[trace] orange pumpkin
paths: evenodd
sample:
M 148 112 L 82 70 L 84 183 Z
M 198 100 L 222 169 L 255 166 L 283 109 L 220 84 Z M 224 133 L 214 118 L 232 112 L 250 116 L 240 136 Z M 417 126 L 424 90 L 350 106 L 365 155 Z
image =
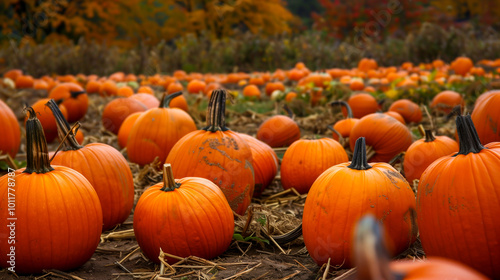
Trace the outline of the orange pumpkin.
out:
M 53 112 L 57 122 L 59 137 L 60 142 L 65 139 L 62 150 L 55 154 L 52 161 L 53 164 L 65 166 L 77 171 L 81 174 L 88 180 L 95 190 L 102 206 L 102 230 L 107 230 L 125 221 L 129 216 L 133 206 L 134 198 L 134 186 L 132 174 L 128 163 L 121 153 L 114 148 L 108 145 L 100 143 L 92 143 L 82 147 L 77 141 L 73 132 L 70 132 L 70 126 L 52 99 L 47 104 Z
M 385 114 L 392 117 L 396 119 L 403 124 L 406 125 L 405 119 L 397 112 L 395 111 L 387 111 L 389 112 L 384 112 L 384 114 Z
M 260 197 L 262 193 L 271 183 L 274 179 L 277 173 L 278 167 L 278 158 L 275 152 L 270 146 L 263 142 L 251 136 L 244 134 L 240 134 L 240 137 L 245 141 L 246 141 L 250 148 L 252 153 L 253 166 L 254 170 L 255 182 L 255 186 L 254 190 L 253 197 Z
M 4 101 L 0 99 L 0 123 L 2 124 L 2 128 L 3 132 L 2 141 L 0 141 L 0 153 L 5 154 L 9 154 L 13 158 L 15 158 L 20 146 L 20 142 L 21 132 L 19 124 L 16 117 L 14 113 Z
M 247 97 L 261 98 L 260 97 L 261 93 L 259 89 L 256 85 L 251 84 L 246 86 L 245 87 L 243 90 L 243 95 Z
M 116 84 L 113 80 L 107 80 L 101 84 L 99 91 L 99 94 L 102 96 L 113 96 L 117 95 L 118 89 L 118 88 Z
M 294 188 L 301 194 L 307 193 L 317 178 L 327 169 L 337 164 L 343 163 L 348 161 L 347 155 L 344 149 L 338 142 L 328 138 L 313 140 L 302 139 L 294 142 L 285 152 L 281 165 L 281 182 L 284 189 Z
M 392 103 L 390 107 L 389 106 L 389 111 L 394 111 L 400 114 L 404 119 L 406 123 L 419 123 L 422 119 L 422 112 L 418 104 L 415 103 L 408 99 L 401 99 Z
M 462 96 L 458 93 L 453 91 L 447 90 L 439 93 L 434 97 L 430 105 L 431 108 L 438 111 L 443 112 L 446 114 L 450 113 L 454 107 L 459 105 L 464 106 L 464 100 Z
M 23 75 L 23 71 L 19 69 L 13 69 L 4 73 L 3 77 L 6 78 L 8 78 L 15 82 L 17 78 Z
M 299 139 L 301 134 L 300 129 L 295 121 L 291 117 L 282 115 L 277 115 L 268 119 L 261 124 L 257 132 L 257 138 L 270 146 L 274 148 L 279 147 L 289 146 L 295 141 Z
M 234 220 L 232 211 L 220 188 L 212 182 L 204 178 L 188 177 L 175 180 L 170 164 L 165 164 L 163 170 L 163 181 L 147 189 L 141 196 L 135 209 L 133 225 L 136 239 L 141 249 L 148 258 L 155 263 L 159 263 L 160 249 L 176 256 L 183 257 L 195 256 L 207 259 L 214 258 L 226 251 L 232 240 L 234 229 Z M 168 263 L 175 263 L 177 259 L 167 258 Z
M 459 151 L 458 143 L 452 139 L 446 136 L 438 136 L 434 137 L 431 130 L 425 130 L 425 138 L 415 141 L 407 150 L 404 160 L 404 168 L 405 176 L 411 184 L 415 179 L 419 179 L 422 174 L 429 165 L 440 157 L 446 156 Z
M 87 112 L 88 106 L 88 96 L 80 85 L 73 83 L 62 83 L 53 88 L 50 92 L 49 98 L 57 101 L 63 98 L 62 104 L 66 107 L 68 115 L 68 122 L 75 122 L 83 118 Z
M 131 87 L 127 86 L 123 86 L 119 88 L 117 92 L 117 96 L 128 97 L 133 95 L 134 93 L 133 89 Z M 87 91 L 88 93 L 88 90 Z
M 125 148 L 127 144 L 128 138 L 130 134 L 130 132 L 135 122 L 142 113 L 143 112 L 138 112 L 130 114 L 126 119 L 125 119 L 120 127 L 118 134 L 118 143 L 121 148 Z
M 366 115 L 374 113 L 379 110 L 379 106 L 375 98 L 371 95 L 367 93 L 360 93 L 353 95 L 348 99 L 348 103 L 352 111 L 354 118 L 361 118 Z M 343 110 L 345 117 L 347 114 L 347 110 Z
M 186 112 L 188 112 L 188 106 L 186 98 L 182 95 L 179 96 L 174 98 L 173 98 L 170 103 L 170 107 L 173 108 L 177 108 L 182 110 Z
M 500 182 L 499 178 L 500 160 L 500 143 L 496 142 L 483 146 L 479 139 L 470 115 L 466 116 L 458 116 L 456 120 L 460 148 L 458 153 L 442 157 L 432 163 L 422 174 L 418 188 L 417 198 L 418 202 L 417 213 L 421 242 L 427 256 L 438 256 L 457 260 L 477 270 L 494 279 L 500 278 L 500 224 L 498 220 L 500 213 Z
M 350 138 L 350 146 L 351 150 L 354 149 L 356 139 L 360 137 L 365 137 L 367 145 L 371 146 L 375 153 L 369 160 L 375 162 L 388 162 L 395 156 L 401 152 L 406 151 L 413 141 L 412 138 L 411 133 L 407 127 L 392 117 L 381 113 L 374 113 L 366 116 L 360 119 L 354 126 L 351 131 Z
M 450 65 L 450 69 L 452 69 L 455 73 L 459 75 L 464 76 L 472 69 L 474 65 L 471 59 L 466 57 L 457 57 Z
M 136 100 L 143 104 L 149 109 L 153 108 L 157 108 L 160 104 L 160 101 L 154 96 L 149 94 L 143 93 L 139 93 L 131 96 L 128 98 Z
M 482 94 L 476 101 L 475 106 L 473 112 L 471 116 L 482 144 L 486 144 L 492 142 L 500 142 L 500 126 L 499 122 L 500 118 L 500 90 L 494 90 Z
M 137 91 L 137 93 L 144 93 L 152 95 L 154 95 L 154 91 L 151 87 L 147 86 L 141 86 Z
M 123 122 L 130 114 L 138 112 L 143 112 L 148 109 L 145 105 L 133 99 L 127 98 L 118 98 L 109 102 L 104 108 L 102 115 L 102 123 L 105 129 L 115 134 L 117 134 Z
M 10 256 L 6 255 L 12 251 L 12 235 L 11 231 L 15 231 L 15 272 L 19 274 L 40 274 L 46 269 L 69 270 L 74 269 L 82 265 L 92 257 L 100 241 L 102 222 L 102 212 L 98 196 L 92 186 L 84 176 L 72 169 L 62 166 L 50 166 L 45 139 L 41 125 L 37 119 L 34 110 L 28 108 L 29 117 L 26 123 L 26 131 L 27 167 L 0 177 L 0 204 L 3 208 L 0 212 L 0 218 L 3 222 L 0 231 L 0 262 L 2 267 L 9 266 Z M 12 185 L 15 181 L 15 202 L 19 207 L 15 207 L 15 229 L 7 226 L 10 216 L 6 205 L 11 202 Z
M 270 82 L 266 84 L 265 91 L 266 95 L 271 96 L 272 93 L 277 90 L 284 91 L 285 91 L 285 87 L 284 87 L 283 83 L 279 82 Z
M 182 91 L 169 95 L 165 95 L 163 100 L 159 108 L 150 109 L 143 113 L 136 121 L 130 132 L 127 144 L 127 152 L 130 161 L 138 164 L 143 165 L 153 162 L 156 157 L 163 163 L 175 143 L 184 136 L 190 132 L 196 130 L 196 125 L 190 116 L 181 109 L 169 107 L 170 101 L 174 98 L 181 95 Z
M 423 261 L 419 260 L 413 260 L 393 261 L 389 263 L 389 255 L 386 251 L 386 247 L 383 241 L 383 236 L 385 232 L 382 227 L 382 221 L 378 222 L 372 215 L 367 215 L 358 222 L 356 232 L 354 248 L 354 256 L 356 261 L 357 271 L 357 279 L 373 280 L 378 279 L 390 279 L 413 280 L 423 279 L 432 280 L 452 279 L 461 280 L 486 280 L 488 278 L 476 271 L 458 262 L 447 259 L 436 257 L 427 258 Z
M 53 141 L 57 138 L 58 133 L 57 132 L 57 126 L 55 118 L 50 109 L 45 104 L 51 99 L 41 99 L 31 106 L 37 114 L 38 119 L 42 125 L 47 142 L 49 143 Z M 65 106 L 60 103 L 59 108 L 63 116 L 66 118 L 68 114 Z M 26 116 L 25 122 L 28 120 Z
M 364 58 L 360 60 L 358 64 L 358 68 L 360 71 L 367 72 L 370 70 L 375 70 L 378 68 L 378 64 L 377 63 L 374 59 Z
M 172 82 L 167 88 L 167 94 L 170 94 L 175 93 L 181 91 L 183 91 L 184 88 L 183 87 L 179 82 Z
M 362 136 L 356 142 L 352 162 L 341 163 L 328 169 L 317 178 L 310 190 L 304 206 L 303 221 L 303 234 L 304 242 L 310 255 L 319 266 L 330 260 L 330 265 L 348 268 L 354 265 L 351 253 L 356 223 L 365 214 L 372 214 L 378 219 L 383 220 L 387 231 L 386 239 L 392 253 L 397 254 L 405 250 L 415 241 L 417 230 L 415 225 L 411 222 L 412 214 L 408 209 L 415 208 L 416 203 L 413 191 L 401 174 L 388 164 L 384 163 L 378 163 L 368 164 L 366 158 L 365 140 Z
M 286 102 L 290 102 L 297 97 L 297 93 L 293 92 L 290 92 L 286 94 L 285 98 Z
M 199 81 L 201 80 L 194 79 L 189 82 L 187 86 L 188 93 L 195 94 L 203 93 L 205 92 L 206 84 L 204 81 Z
M 177 142 L 168 156 L 166 162 L 172 164 L 174 173 L 180 178 L 189 176 L 205 178 L 215 183 L 221 188 L 231 207 L 237 213 L 243 216 L 251 200 L 254 189 L 254 176 L 252 154 L 250 147 L 240 136 L 240 134 L 229 130 L 225 125 L 225 118 L 226 90 L 214 90 L 210 99 L 207 114 L 207 126 L 203 129 L 189 133 Z
M 32 76 L 26 75 L 21 75 L 15 80 L 15 84 L 16 88 L 20 89 L 27 88 L 33 88 L 34 82 L 34 80 Z
M 332 105 L 340 105 L 344 107 L 346 109 L 347 113 L 347 118 L 343 120 L 337 121 L 333 127 L 334 130 L 332 134 L 333 139 L 337 140 L 338 142 L 339 138 L 339 134 L 343 139 L 349 138 L 353 126 L 360 120 L 353 117 L 352 111 L 348 103 L 344 101 L 335 101 L 331 103 L 329 104 Z
M 97 81 L 94 81 L 92 80 L 88 82 L 86 86 L 86 91 L 88 94 L 99 93 L 100 91 L 101 86 L 101 82 Z

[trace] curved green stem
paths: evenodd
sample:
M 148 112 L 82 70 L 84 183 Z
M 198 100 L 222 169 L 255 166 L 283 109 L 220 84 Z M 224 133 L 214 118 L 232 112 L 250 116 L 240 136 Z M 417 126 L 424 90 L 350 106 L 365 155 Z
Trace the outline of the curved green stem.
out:
M 27 164 L 26 168 L 22 173 L 36 173 L 41 174 L 49 172 L 54 170 L 50 165 L 46 140 L 44 133 L 43 128 L 40 122 L 36 117 L 36 113 L 32 107 L 27 107 L 28 115 L 28 119 L 26 122 L 26 138 L 27 160 Z
M 182 91 L 180 91 L 168 95 L 164 95 L 164 96 L 161 103 L 160 101 L 160 108 L 169 108 L 170 104 L 171 101 L 175 98 L 181 95 L 182 95 Z

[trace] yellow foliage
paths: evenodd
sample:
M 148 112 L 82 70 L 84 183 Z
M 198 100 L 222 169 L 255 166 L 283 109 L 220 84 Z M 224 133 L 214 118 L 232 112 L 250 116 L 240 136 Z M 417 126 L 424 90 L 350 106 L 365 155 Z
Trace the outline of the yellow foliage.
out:
M 168 40 L 189 34 L 199 35 L 204 32 L 215 38 L 221 38 L 231 36 L 236 29 L 243 29 L 255 33 L 267 35 L 290 31 L 289 23 L 294 20 L 294 16 L 285 7 L 282 0 L 218 0 L 167 0 L 163 1 L 155 0 L 49 0 L 45 1 L 31 0 L 4 0 L 0 5 L 0 25 L 2 33 L 2 38 L 18 39 L 25 37 L 31 37 L 37 42 L 49 41 L 50 38 L 59 38 L 54 33 L 75 40 L 81 37 L 91 40 L 129 46 L 141 42 L 156 44 L 163 40 Z

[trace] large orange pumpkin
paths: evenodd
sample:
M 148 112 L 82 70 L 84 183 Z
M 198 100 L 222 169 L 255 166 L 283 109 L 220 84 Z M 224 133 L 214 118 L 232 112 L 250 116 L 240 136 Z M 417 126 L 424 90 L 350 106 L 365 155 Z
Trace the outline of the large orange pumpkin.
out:
M 257 132 L 257 138 L 270 146 L 274 148 L 279 147 L 287 146 L 291 145 L 295 141 L 300 139 L 300 129 L 296 122 L 292 119 L 292 115 L 290 110 L 290 116 L 278 115 L 272 117 L 263 122 L 260 126 Z
M 303 221 L 303 238 L 308 251 L 315 262 L 321 265 L 330 260 L 330 265 L 348 268 L 354 265 L 351 254 L 355 228 L 358 221 L 363 215 L 372 214 L 384 223 L 387 230 L 386 239 L 392 254 L 397 254 L 408 248 L 416 238 L 417 229 L 412 220 L 411 208 L 415 209 L 415 196 L 409 185 L 399 172 L 387 163 L 377 163 L 367 164 L 366 157 L 365 141 L 363 136 L 356 141 L 352 162 L 342 163 L 329 168 L 317 178 L 310 190 L 304 206 Z
M 486 144 L 492 142 L 500 142 L 500 90 L 497 90 L 484 93 L 476 100 L 475 106 L 473 112 L 471 116 L 482 144 Z
M 84 117 L 87 111 L 88 107 L 88 96 L 80 85 L 73 83 L 62 83 L 53 88 L 50 92 L 49 97 L 51 99 L 58 100 L 63 99 L 62 104 L 66 107 L 68 114 L 68 122 L 75 122 L 79 120 Z
M 62 166 L 50 166 L 45 138 L 40 124 L 33 109 L 28 108 L 29 118 L 26 124 L 27 167 L 12 172 L 0 178 L 0 252 L 0 266 L 6 268 L 15 266 L 14 271 L 19 274 L 41 273 L 46 269 L 70 270 L 79 267 L 89 260 L 99 244 L 102 225 L 102 214 L 99 199 L 94 189 L 87 179 L 75 170 Z M 12 195 L 15 190 L 15 208 L 11 210 L 7 209 L 8 204 L 13 202 Z
M 420 179 L 420 177 L 427 167 L 436 160 L 441 157 L 449 155 L 454 152 L 458 152 L 459 148 L 458 143 L 454 140 L 446 136 L 434 136 L 431 130 L 425 130 L 425 138 L 415 141 L 407 150 L 404 160 L 404 171 L 406 179 L 411 183 L 416 179 Z
M 104 108 L 102 115 L 102 123 L 105 129 L 115 134 L 117 134 L 124 120 L 130 115 L 137 112 L 143 112 L 148 109 L 145 105 L 138 101 L 130 98 L 118 98 L 109 102 Z
M 195 256 L 207 259 L 214 258 L 223 253 L 230 245 L 234 230 L 234 220 L 232 211 L 220 188 L 212 182 L 204 178 L 190 177 L 175 180 L 170 164 L 165 164 L 163 170 L 163 181 L 149 188 L 141 196 L 134 211 L 134 232 L 138 243 L 145 255 L 153 262 L 160 263 L 158 257 L 161 249 L 165 252 L 181 257 Z M 178 260 L 167 258 L 169 263 L 173 263 Z
M 0 141 L 0 153 L 5 154 L 9 154 L 14 159 L 16 155 L 20 146 L 20 142 L 21 132 L 19 124 L 16 117 L 14 113 L 4 101 L 0 99 L 0 122 L 2 125 L 3 134 L 2 137 L 2 141 Z
M 495 279 L 500 278 L 500 224 L 498 220 L 500 213 L 500 149 L 500 143 L 496 142 L 482 146 L 475 129 L 470 116 L 458 116 L 456 120 L 460 148 L 458 153 L 440 158 L 430 165 L 421 176 L 418 191 L 417 215 L 421 241 L 427 256 L 439 256 L 457 260 L 474 268 L 488 276 Z
M 365 116 L 356 123 L 352 129 L 350 137 L 350 146 L 351 150 L 354 149 L 356 139 L 360 137 L 365 137 L 367 145 L 372 147 L 375 152 L 374 156 L 369 159 L 370 161 L 379 162 L 388 162 L 399 153 L 405 151 L 413 143 L 411 133 L 407 127 L 393 117 L 380 113 L 376 113 Z
M 476 271 L 458 262 L 447 259 L 436 257 L 432 257 L 428 258 L 424 261 L 420 260 L 413 260 L 393 261 L 389 263 L 389 255 L 383 240 L 384 231 L 382 227 L 382 223 L 378 222 L 373 216 L 368 215 L 359 221 L 356 231 L 354 249 L 354 256 L 356 261 L 357 271 L 357 279 L 372 280 L 382 279 L 387 280 L 391 279 L 412 280 L 440 280 L 444 279 L 467 280 L 486 280 L 488 278 Z
M 182 92 L 179 92 L 165 96 L 159 108 L 150 109 L 139 116 L 132 128 L 127 143 L 127 152 L 130 161 L 138 164 L 143 165 L 153 162 L 157 156 L 161 162 L 164 162 L 173 146 L 180 139 L 187 134 L 196 130 L 196 126 L 193 120 L 187 113 L 180 109 L 176 108 L 170 108 L 169 104 L 172 99 L 182 94 Z
M 343 147 L 336 140 L 326 138 L 311 140 L 301 139 L 295 142 L 288 148 L 283 157 L 281 165 L 281 182 L 284 189 L 294 188 L 301 194 L 307 193 L 319 175 L 329 168 L 337 164 L 343 163 L 348 161 L 348 157 Z
M 241 138 L 239 134 L 228 129 L 225 124 L 225 117 L 226 91 L 221 89 L 213 91 L 209 104 L 207 114 L 207 126 L 201 130 L 194 131 L 186 135 L 175 144 L 167 158 L 166 162 L 172 164 L 174 173 L 180 178 L 189 176 L 206 178 L 219 186 L 224 193 L 232 209 L 240 215 L 244 214 L 251 200 L 254 189 L 254 172 L 252 164 L 252 153 L 248 144 Z
M 56 153 L 51 163 L 69 167 L 79 172 L 89 181 L 96 191 L 102 206 L 102 210 L 103 222 L 102 229 L 107 230 L 125 221 L 129 215 L 133 206 L 134 198 L 134 187 L 132 174 L 128 163 L 121 153 L 114 148 L 108 145 L 100 143 L 94 143 L 82 146 L 78 143 L 73 132 L 69 132 L 71 127 L 62 115 L 53 101 L 49 101 L 48 105 L 53 112 L 57 122 L 60 142 L 66 137 L 62 150 Z
M 253 197 L 260 197 L 262 193 L 271 183 L 275 177 L 277 173 L 278 167 L 278 158 L 275 152 L 270 146 L 263 142 L 251 136 L 244 134 L 240 134 L 244 141 L 246 141 L 250 148 L 252 152 L 253 165 L 255 178 L 255 186 L 254 190 Z
M 408 99 L 401 99 L 392 103 L 390 107 L 389 106 L 389 111 L 394 111 L 400 114 L 404 119 L 406 123 L 419 123 L 422 119 L 422 112 L 418 104 L 415 103 Z

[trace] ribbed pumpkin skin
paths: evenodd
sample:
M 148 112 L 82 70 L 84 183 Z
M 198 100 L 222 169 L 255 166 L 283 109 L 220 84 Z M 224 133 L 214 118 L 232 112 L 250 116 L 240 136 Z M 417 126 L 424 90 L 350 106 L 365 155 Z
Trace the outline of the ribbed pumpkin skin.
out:
M 328 169 L 315 181 L 308 194 L 305 204 L 303 216 L 303 235 L 305 244 L 311 256 L 319 266 L 331 259 L 330 265 L 342 265 L 342 269 L 354 266 L 351 254 L 355 228 L 360 218 L 366 214 L 370 213 L 383 222 L 386 234 L 386 242 L 393 254 L 400 253 L 410 246 L 416 238 L 413 234 L 417 229 L 412 227 L 410 208 L 415 208 L 415 198 L 412 190 L 404 178 L 391 165 L 384 163 L 371 163 L 372 168 L 365 170 L 357 170 L 348 168 L 349 162 L 339 164 Z
M 32 174 L 22 173 L 23 169 L 17 170 L 15 178 L 16 212 L 15 246 L 16 262 L 15 271 L 22 274 L 41 273 L 45 269 L 69 270 L 79 267 L 89 260 L 99 244 L 102 225 L 102 214 L 99 199 L 89 182 L 79 173 L 69 168 L 62 166 L 53 166 L 55 170 L 42 174 Z M 4 175 L 0 180 L 0 217 L 1 221 L 0 234 L 0 266 L 5 268 L 10 266 L 6 255 L 12 245 L 7 243 L 7 238 L 9 234 L 7 226 L 9 217 L 7 209 L 8 193 L 8 175 Z
M 84 117 L 87 111 L 88 107 L 88 98 L 87 93 L 79 94 L 76 98 L 72 97 L 72 92 L 80 92 L 84 90 L 80 85 L 73 83 L 62 83 L 53 88 L 50 92 L 49 97 L 51 99 L 57 100 L 64 99 L 62 103 L 66 108 L 68 112 L 68 122 L 75 122 L 79 120 Z
M 156 184 L 148 189 L 140 198 L 134 213 L 134 232 L 138 243 L 145 255 L 153 262 L 159 263 L 160 247 L 165 252 L 182 257 L 193 255 L 207 259 L 213 258 L 223 253 L 230 245 L 234 230 L 234 221 L 233 214 L 221 190 L 214 183 L 202 178 L 188 178 L 175 180 L 182 185 L 173 191 L 162 191 L 163 183 Z M 168 259 L 169 264 L 178 260 Z
M 281 165 L 281 182 L 284 189 L 294 188 L 301 194 L 307 193 L 317 178 L 327 169 L 337 164 L 343 163 L 348 161 L 348 157 L 344 149 L 339 143 L 334 140 L 326 138 L 314 140 L 301 139 L 295 142 L 288 148 L 283 157 Z
M 408 260 L 402 261 L 394 261 L 390 263 L 391 270 L 405 275 L 403 279 L 406 280 L 420 280 L 424 279 L 431 280 L 441 280 L 445 279 L 464 280 L 487 280 L 488 278 L 474 270 L 458 262 L 447 259 L 436 257 L 429 257 L 424 261 L 417 260 L 415 261 Z
M 275 152 L 270 146 L 263 142 L 255 138 L 245 134 L 239 134 L 243 139 L 249 146 L 251 150 L 252 154 L 254 172 L 255 180 L 255 186 L 253 196 L 256 197 L 260 197 L 262 193 L 273 180 L 277 174 L 278 166 L 278 158 Z
M 127 152 L 130 161 L 142 165 L 150 163 L 158 156 L 160 161 L 164 162 L 173 146 L 184 136 L 189 133 L 196 130 L 196 125 L 190 116 L 185 112 L 180 109 L 174 108 L 153 108 L 143 113 L 136 121 L 130 132 L 130 135 L 127 144 Z
M 422 175 L 418 189 L 417 212 L 420 236 L 424 250 L 428 256 L 439 256 L 457 260 L 474 268 L 488 276 L 498 280 L 500 276 L 500 224 L 498 220 L 500 213 L 500 143 L 496 142 L 487 145 L 478 153 L 471 153 L 464 155 L 442 157 L 429 166 Z
M 129 135 L 132 128 L 136 121 L 142 113 L 143 112 L 137 112 L 128 116 L 123 122 L 118 132 L 118 143 L 121 148 L 122 148 L 126 147 Z
M 394 111 L 400 114 L 404 119 L 406 123 L 419 123 L 422 119 L 422 112 L 419 106 L 415 103 L 407 99 L 400 99 L 391 104 L 389 111 Z
M 145 105 L 148 109 L 154 108 L 158 108 L 159 104 L 160 106 L 160 101 L 153 95 L 145 93 L 138 93 L 129 97 L 129 98 L 140 102 Z
M 19 124 L 15 115 L 11 109 L 3 102 L 5 101 L 0 100 L 0 122 L 2 125 L 2 139 L 0 142 L 0 150 L 3 154 L 8 153 L 14 159 L 16 155 L 20 146 L 20 142 L 21 132 Z
M 459 148 L 458 143 L 454 140 L 446 136 L 435 136 L 435 140 L 431 142 L 425 142 L 425 139 L 420 139 L 414 142 L 407 150 L 404 160 L 404 169 L 406 180 L 412 184 L 413 180 L 418 179 L 429 165 L 439 158 L 445 156 L 458 152 Z
M 491 142 L 500 142 L 500 91 L 491 91 L 483 94 L 478 98 L 476 102 L 475 107 L 471 116 L 473 121 L 482 144 L 487 144 Z
M 189 133 L 178 141 L 172 149 L 165 162 L 172 164 L 173 172 L 177 178 L 190 177 L 198 177 L 205 178 L 213 182 L 220 187 L 227 199 L 232 209 L 240 215 L 244 214 L 251 201 L 254 189 L 254 172 L 252 162 L 252 153 L 250 148 L 239 135 L 241 134 L 231 131 L 219 131 L 213 132 L 202 130 Z
M 376 153 L 371 159 L 370 162 L 388 162 L 399 153 L 406 150 L 413 142 L 409 129 L 394 118 L 384 114 L 378 113 L 374 113 L 361 118 L 353 128 L 350 137 L 350 147 L 353 151 L 356 140 L 360 137 L 366 137 L 366 146 L 372 146 Z
M 130 213 L 133 206 L 134 198 L 134 190 L 133 177 L 131 171 L 127 162 L 121 153 L 114 148 L 108 145 L 99 143 L 93 143 L 87 145 L 80 149 L 76 150 L 61 151 L 57 153 L 52 162 L 53 164 L 66 166 L 75 170 L 82 174 L 89 181 L 96 191 L 102 206 L 103 220 L 103 231 L 110 229 L 126 220 Z
M 102 121 L 104 128 L 113 133 L 118 134 L 119 129 L 126 118 L 133 113 L 146 111 L 148 109 L 145 105 L 138 101 L 133 99 L 127 98 L 118 98 L 109 102 L 105 107 L 102 114 Z
M 289 117 L 281 115 L 277 115 L 270 118 L 263 122 L 259 128 L 257 134 L 257 139 L 265 143 L 274 148 L 278 147 L 282 147 L 291 145 L 296 140 L 300 139 L 300 129 L 296 123 Z
M 50 109 L 45 104 L 51 99 L 40 99 L 31 106 L 37 113 L 37 117 L 42 124 L 47 143 L 54 141 L 57 137 L 57 126 L 55 118 Z M 66 119 L 68 114 L 65 106 L 61 104 L 58 108 Z M 26 116 L 25 121 L 26 123 L 27 118 Z

